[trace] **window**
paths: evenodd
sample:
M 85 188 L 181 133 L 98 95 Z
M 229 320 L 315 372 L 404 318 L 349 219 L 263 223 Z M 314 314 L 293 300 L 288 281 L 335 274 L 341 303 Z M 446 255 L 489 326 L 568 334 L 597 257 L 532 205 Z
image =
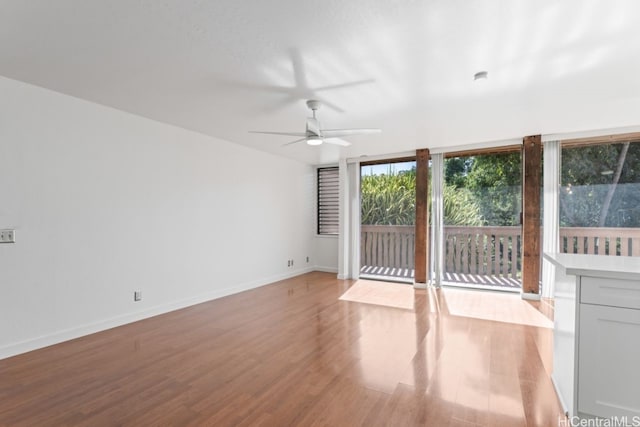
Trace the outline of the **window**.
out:
M 339 222 L 339 199 L 338 195 L 339 189 L 339 171 L 338 167 L 331 167 L 327 168 L 318 168 L 317 173 L 318 204 L 317 217 L 317 233 L 320 235 L 338 235 Z
M 622 256 L 640 256 L 640 169 L 638 165 L 640 161 L 640 142 L 637 135 L 634 139 L 616 141 L 612 143 L 607 141 L 594 143 L 570 144 L 563 145 L 561 157 L 561 185 L 559 197 L 560 207 L 560 248 L 561 252 L 588 254 Z

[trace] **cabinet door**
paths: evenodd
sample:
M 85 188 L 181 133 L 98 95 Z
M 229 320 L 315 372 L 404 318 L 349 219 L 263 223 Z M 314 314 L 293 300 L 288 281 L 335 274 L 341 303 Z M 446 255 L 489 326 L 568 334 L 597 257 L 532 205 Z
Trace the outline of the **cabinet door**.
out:
M 626 309 L 586 304 L 580 304 L 580 320 L 578 366 L 578 411 L 585 414 L 602 417 L 626 416 L 631 417 L 640 415 L 640 310 Z

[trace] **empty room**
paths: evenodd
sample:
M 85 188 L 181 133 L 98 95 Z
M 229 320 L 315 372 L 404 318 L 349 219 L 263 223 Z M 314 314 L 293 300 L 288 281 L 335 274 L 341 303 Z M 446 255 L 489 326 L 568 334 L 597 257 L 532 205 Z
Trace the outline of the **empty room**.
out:
M 525 426 L 640 425 L 640 25 L 640 3 L 630 0 L 549 1 L 354 1 L 0 0 L 0 426 Z

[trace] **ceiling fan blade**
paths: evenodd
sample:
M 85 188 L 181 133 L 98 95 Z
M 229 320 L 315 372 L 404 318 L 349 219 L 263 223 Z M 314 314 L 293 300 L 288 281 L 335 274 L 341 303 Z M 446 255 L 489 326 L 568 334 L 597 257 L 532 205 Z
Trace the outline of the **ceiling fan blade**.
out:
M 282 146 L 286 146 L 301 142 L 306 140 L 308 138 L 304 137 L 306 138 L 301 138 L 296 140 L 282 145 Z
M 375 83 L 375 79 L 364 79 L 366 80 L 361 80 L 326 86 L 316 88 L 313 90 L 317 92 L 321 91 L 337 89 L 348 87 L 365 84 L 371 83 Z
M 349 146 L 352 144 L 351 143 L 342 139 L 333 137 L 331 138 L 324 138 L 323 141 L 325 143 L 342 146 Z
M 292 67 L 293 69 L 295 88 L 302 89 L 308 89 L 307 74 L 305 66 L 305 62 L 301 54 L 300 50 L 296 48 L 289 49 L 289 54 L 291 58 Z
M 322 103 L 328 107 L 329 108 L 335 111 L 340 113 L 344 113 L 345 111 L 337 105 L 322 99 Z
M 308 135 L 304 132 L 278 132 L 258 131 L 249 131 L 249 133 L 265 134 L 272 135 L 296 136 L 302 137 Z
M 334 129 L 332 130 L 322 130 L 322 136 L 327 138 L 338 137 L 353 135 L 365 135 L 381 133 L 381 129 Z

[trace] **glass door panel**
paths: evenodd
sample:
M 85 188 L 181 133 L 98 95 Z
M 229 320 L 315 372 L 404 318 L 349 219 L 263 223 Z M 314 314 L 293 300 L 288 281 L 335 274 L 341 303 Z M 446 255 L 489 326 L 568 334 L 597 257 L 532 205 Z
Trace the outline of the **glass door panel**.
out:
M 444 211 L 444 281 L 454 285 L 519 291 L 521 287 L 521 222 L 522 188 L 521 155 L 519 151 L 515 152 L 446 158 L 444 164 L 444 187 L 443 191 Z
M 415 217 L 415 201 L 416 161 L 386 162 L 385 164 L 361 165 L 361 233 L 360 250 L 361 266 L 360 277 L 364 278 L 399 281 L 412 283 L 414 279 Z

